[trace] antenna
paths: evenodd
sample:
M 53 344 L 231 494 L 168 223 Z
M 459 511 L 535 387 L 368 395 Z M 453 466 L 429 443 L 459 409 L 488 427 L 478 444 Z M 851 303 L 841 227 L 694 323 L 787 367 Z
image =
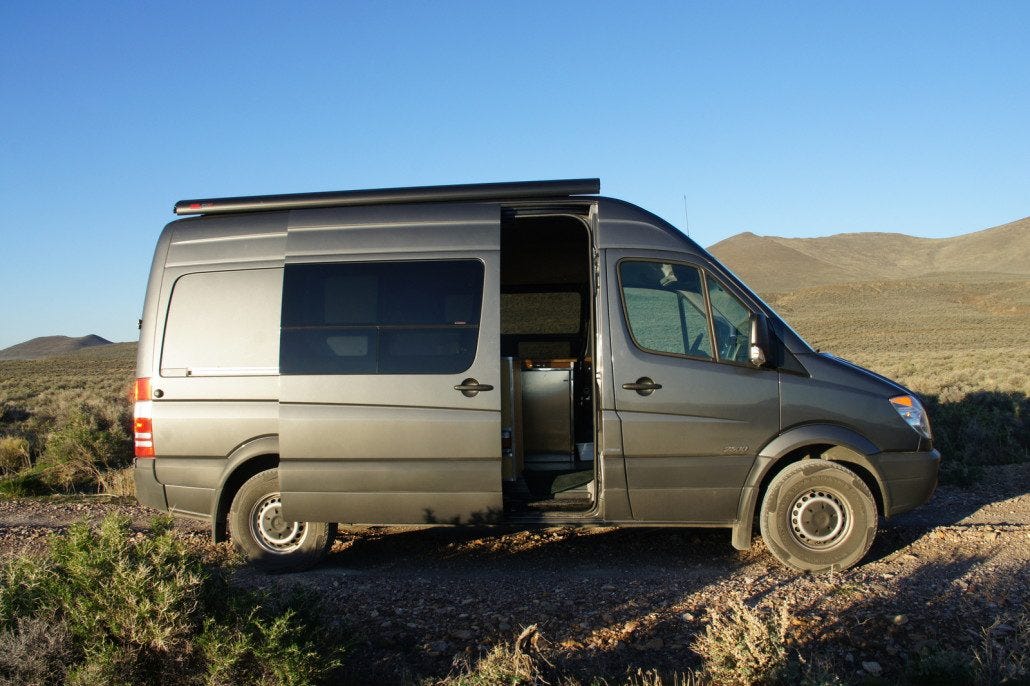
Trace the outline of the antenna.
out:
M 687 236 L 690 236 L 689 222 L 689 218 L 687 208 L 687 201 L 685 193 L 683 196 L 684 211 L 685 223 L 685 231 Z

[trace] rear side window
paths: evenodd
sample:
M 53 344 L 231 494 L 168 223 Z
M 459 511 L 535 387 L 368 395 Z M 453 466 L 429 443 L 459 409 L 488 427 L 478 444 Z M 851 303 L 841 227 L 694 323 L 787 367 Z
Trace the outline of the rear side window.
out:
M 279 355 L 279 338 L 278 334 L 283 273 L 281 269 L 251 269 L 187 274 L 177 279 L 173 288 L 166 321 L 161 360 L 161 376 L 236 376 L 276 374 Z
M 475 359 L 483 291 L 483 264 L 474 260 L 314 264 L 286 265 L 283 285 L 280 372 L 284 374 L 352 374 L 459 373 L 469 368 Z

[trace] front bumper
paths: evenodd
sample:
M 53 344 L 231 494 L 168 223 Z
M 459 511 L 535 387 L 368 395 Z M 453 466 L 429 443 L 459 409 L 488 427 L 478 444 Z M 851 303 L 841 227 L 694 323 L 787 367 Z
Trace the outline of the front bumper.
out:
M 941 457 L 940 452 L 935 450 L 915 452 L 888 452 L 877 455 L 875 459 L 887 491 L 887 517 L 892 516 L 912 509 L 928 501 L 936 487 Z
M 134 466 L 134 474 L 137 500 L 144 505 L 162 511 L 168 511 L 167 500 L 164 485 L 157 480 L 156 473 L 156 459 L 140 459 L 136 458 Z

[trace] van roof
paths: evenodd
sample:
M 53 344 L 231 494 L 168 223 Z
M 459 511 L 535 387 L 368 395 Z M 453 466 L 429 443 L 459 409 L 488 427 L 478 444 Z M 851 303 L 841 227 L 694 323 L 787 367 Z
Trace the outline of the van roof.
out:
M 217 214 L 330 207 L 356 205 L 451 201 L 502 200 L 537 198 L 564 198 L 577 195 L 597 195 L 600 191 L 600 180 L 596 178 L 468 184 L 321 192 L 183 200 L 176 203 L 172 211 L 178 215 Z

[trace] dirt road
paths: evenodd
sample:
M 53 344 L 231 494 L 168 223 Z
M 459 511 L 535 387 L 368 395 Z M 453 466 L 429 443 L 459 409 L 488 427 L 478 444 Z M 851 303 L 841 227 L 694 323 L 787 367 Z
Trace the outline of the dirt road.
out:
M 347 661 L 357 681 L 395 682 L 411 677 L 446 676 L 457 656 L 472 659 L 495 643 L 512 640 L 523 625 L 538 624 L 546 641 L 543 654 L 560 671 L 588 680 L 592 676 L 618 677 L 642 667 L 671 672 L 697 666 L 698 659 L 688 646 L 706 626 L 708 612 L 735 596 L 761 608 L 789 604 L 798 625 L 796 646 L 803 654 L 815 652 L 855 677 L 879 673 L 892 682 L 921 655 L 953 651 L 969 654 L 979 645 L 981 628 L 995 622 L 1025 622 L 1030 579 L 1030 464 L 991 468 L 983 482 L 971 490 L 943 486 L 924 508 L 882 523 L 875 545 L 861 566 L 833 575 L 796 574 L 779 567 L 758 539 L 749 551 L 737 552 L 730 546 L 728 530 L 557 528 L 539 530 L 378 528 L 341 532 L 328 561 L 310 572 L 270 577 L 244 567 L 235 572 L 236 584 L 286 593 L 303 588 L 319 594 L 326 609 L 356 637 Z M 142 527 L 154 513 L 129 503 L 82 499 L 0 501 L 0 548 L 4 555 L 42 549 L 46 535 L 79 519 L 98 520 L 111 511 L 123 511 Z M 178 528 L 199 545 L 206 545 L 204 525 L 183 521 Z

